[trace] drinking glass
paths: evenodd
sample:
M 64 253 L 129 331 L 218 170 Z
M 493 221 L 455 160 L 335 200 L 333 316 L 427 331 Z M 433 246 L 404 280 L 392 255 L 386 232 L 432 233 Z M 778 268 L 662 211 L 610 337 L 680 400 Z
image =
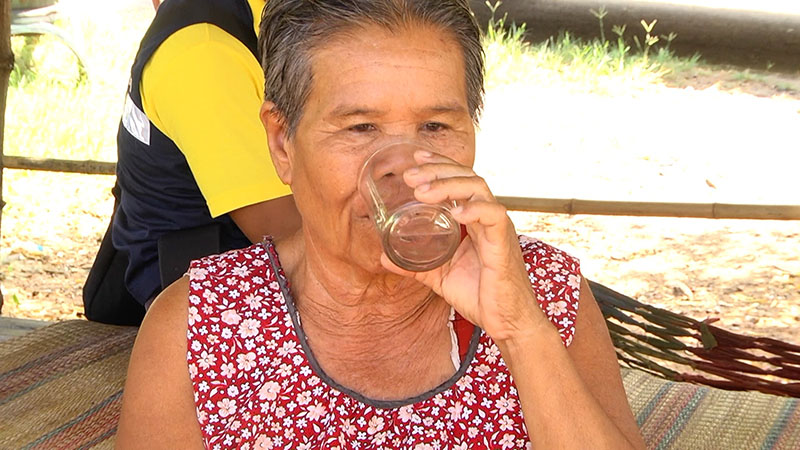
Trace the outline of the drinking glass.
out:
M 365 161 L 359 176 L 359 191 L 369 207 L 371 217 L 380 236 L 384 252 L 393 263 L 406 270 L 418 272 L 431 270 L 443 264 L 452 257 L 461 240 L 460 227 L 449 211 L 456 205 L 452 202 L 432 204 L 423 203 L 415 199 L 413 189 L 407 185 L 403 179 L 404 172 L 418 166 L 413 156 L 415 151 L 424 150 L 431 152 L 433 150 L 414 142 L 400 141 L 386 145 L 376 151 Z

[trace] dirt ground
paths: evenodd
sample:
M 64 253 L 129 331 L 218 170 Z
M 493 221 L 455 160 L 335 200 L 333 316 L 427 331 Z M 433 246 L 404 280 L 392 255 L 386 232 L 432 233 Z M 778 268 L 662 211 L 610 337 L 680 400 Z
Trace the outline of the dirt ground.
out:
M 800 182 L 797 173 L 800 151 L 800 78 L 796 76 L 742 75 L 740 71 L 703 70 L 663 83 L 624 93 L 610 91 L 604 95 L 559 92 L 547 87 L 510 87 L 489 94 L 478 144 L 478 168 L 498 195 L 619 200 L 685 201 L 800 205 Z M 581 259 L 584 275 L 639 300 L 700 319 L 716 317 L 723 328 L 800 343 L 800 222 L 788 221 L 722 220 L 576 216 L 513 212 L 511 216 L 520 231 L 564 248 Z M 81 289 L 111 214 L 113 177 L 6 170 L 3 186 L 2 244 L 0 248 L 0 278 L 5 299 L 2 316 L 56 321 L 82 317 Z

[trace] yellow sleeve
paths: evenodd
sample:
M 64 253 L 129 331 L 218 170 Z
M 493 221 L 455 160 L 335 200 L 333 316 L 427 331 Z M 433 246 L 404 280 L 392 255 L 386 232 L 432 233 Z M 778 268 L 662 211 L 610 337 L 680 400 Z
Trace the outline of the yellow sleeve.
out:
M 280 181 L 272 164 L 268 150 L 265 131 L 259 117 L 259 110 L 263 101 L 264 80 L 262 70 L 250 51 L 239 41 L 219 28 L 209 24 L 197 24 L 179 30 L 161 44 L 144 68 L 140 88 L 144 111 L 156 127 L 176 144 L 184 154 L 201 192 L 205 198 L 212 218 L 242 207 L 290 194 L 289 188 Z

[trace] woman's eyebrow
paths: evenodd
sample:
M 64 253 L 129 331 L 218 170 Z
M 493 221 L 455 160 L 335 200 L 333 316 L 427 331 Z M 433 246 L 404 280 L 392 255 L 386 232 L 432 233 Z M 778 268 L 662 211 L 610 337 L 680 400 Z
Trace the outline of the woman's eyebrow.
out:
M 422 108 L 418 111 L 429 113 L 434 113 L 438 114 L 447 113 L 466 113 L 467 111 L 466 106 L 459 103 L 454 102 L 452 103 L 446 103 L 434 105 L 429 107 Z
M 337 106 L 330 112 L 329 117 L 343 118 L 363 116 L 370 117 L 384 116 L 387 112 L 383 110 L 361 105 L 346 104 Z M 415 113 L 428 115 L 433 114 L 441 114 L 456 113 L 460 114 L 468 112 L 466 106 L 455 102 L 448 102 L 419 108 L 415 108 Z
M 373 108 L 357 105 L 339 105 L 330 112 L 329 116 L 345 118 L 347 117 L 360 116 L 378 116 L 385 113 L 383 111 Z

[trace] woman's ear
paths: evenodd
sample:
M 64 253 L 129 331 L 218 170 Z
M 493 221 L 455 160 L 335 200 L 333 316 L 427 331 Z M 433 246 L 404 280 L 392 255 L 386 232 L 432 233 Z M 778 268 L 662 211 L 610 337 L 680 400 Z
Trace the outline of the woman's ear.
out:
M 266 131 L 269 150 L 273 164 L 278 175 L 284 184 L 291 185 L 292 181 L 292 170 L 293 156 L 289 148 L 288 130 L 285 118 L 277 109 L 273 102 L 265 101 L 260 110 L 260 118 Z

